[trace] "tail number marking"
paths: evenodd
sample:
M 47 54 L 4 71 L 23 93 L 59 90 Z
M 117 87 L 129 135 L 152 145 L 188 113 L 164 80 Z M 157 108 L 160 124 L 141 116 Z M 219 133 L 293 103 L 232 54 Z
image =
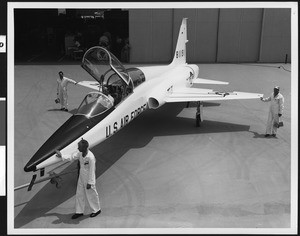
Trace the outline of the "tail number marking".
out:
M 180 58 L 184 56 L 184 50 L 178 50 L 180 51 L 176 51 L 176 58 Z

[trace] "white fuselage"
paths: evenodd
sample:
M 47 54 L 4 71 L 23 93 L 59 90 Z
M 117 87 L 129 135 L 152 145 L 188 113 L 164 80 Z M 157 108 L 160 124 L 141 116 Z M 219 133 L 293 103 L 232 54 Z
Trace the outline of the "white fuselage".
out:
M 138 69 L 142 70 L 145 75 L 146 81 L 135 88 L 133 92 L 120 103 L 115 108 L 109 115 L 87 132 L 61 150 L 60 150 L 63 156 L 70 155 L 76 151 L 78 147 L 78 142 L 83 138 L 89 142 L 91 148 L 109 138 L 143 112 L 149 108 L 156 108 L 160 106 L 164 104 L 164 99 L 167 94 L 172 92 L 172 88 L 176 86 L 185 84 L 188 87 L 192 85 L 191 80 L 191 73 L 193 73 L 193 78 L 197 78 L 198 72 L 198 67 L 194 65 L 181 64 L 176 66 L 171 64 L 166 66 L 144 67 L 139 67 Z M 61 161 L 63 160 L 54 154 L 46 160 L 37 165 L 37 170 L 38 170 Z M 149 102 L 151 98 L 158 101 L 158 106 L 156 107 L 149 107 Z

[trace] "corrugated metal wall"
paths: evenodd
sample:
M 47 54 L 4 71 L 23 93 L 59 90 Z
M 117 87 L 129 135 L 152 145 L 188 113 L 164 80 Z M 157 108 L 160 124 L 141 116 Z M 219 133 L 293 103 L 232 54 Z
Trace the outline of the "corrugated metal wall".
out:
M 173 52 L 172 53 L 173 27 L 173 22 L 172 20 L 173 10 L 169 9 L 138 9 L 134 10 L 129 10 L 129 39 L 131 46 L 130 58 L 130 62 L 148 63 L 165 62 L 169 61 Z
M 291 40 L 291 24 L 290 9 L 133 9 L 129 11 L 129 37 L 131 45 L 131 63 L 166 63 L 171 61 L 176 45 L 180 23 L 183 17 L 188 17 L 188 31 L 187 58 L 188 62 L 200 63 L 227 62 L 285 62 L 285 55 L 288 54 L 288 62 L 290 62 Z
M 262 34 L 261 40 L 260 61 L 263 62 L 284 62 L 287 54 L 288 56 L 288 62 L 291 62 L 291 9 L 264 9 L 263 13 Z
M 222 9 L 220 12 L 219 22 L 218 45 L 217 62 L 257 62 L 259 58 L 260 37 L 261 33 L 262 9 Z
M 215 62 L 216 57 L 217 43 L 217 36 L 218 32 L 217 30 L 219 9 L 201 9 L 201 11 L 198 9 L 175 9 L 174 12 L 173 42 L 173 52 L 176 46 L 179 28 L 183 17 L 188 17 L 188 36 L 187 53 L 189 62 Z

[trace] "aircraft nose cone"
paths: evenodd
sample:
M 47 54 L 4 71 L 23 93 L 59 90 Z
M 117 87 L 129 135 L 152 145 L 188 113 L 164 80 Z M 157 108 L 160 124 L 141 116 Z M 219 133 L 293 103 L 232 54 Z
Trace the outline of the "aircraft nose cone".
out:
M 29 161 L 24 168 L 24 171 L 27 172 L 36 171 L 39 164 L 55 154 L 55 150 L 61 150 L 72 142 L 88 130 L 87 125 L 88 127 L 88 120 L 83 116 L 77 117 L 79 116 L 73 116 L 68 120 L 49 138 L 40 148 L 33 156 Z
M 75 140 L 84 134 L 93 127 L 106 117 L 113 109 L 111 109 L 106 112 L 94 118 L 88 118 L 82 115 L 74 115 L 67 120 L 41 147 L 34 155 L 29 161 L 24 168 L 24 171 L 27 172 L 36 171 L 38 165 L 49 158 L 54 155 L 56 150 L 61 150 L 67 146 Z
M 59 148 L 59 146 L 58 145 L 54 143 L 52 145 L 51 137 L 50 139 L 46 141 L 42 147 L 37 151 L 26 165 L 24 168 L 25 173 L 26 172 L 30 172 L 38 170 L 37 169 L 37 165 L 41 162 L 45 160 L 54 154 L 55 150 Z
M 28 163 L 24 168 L 24 170 L 25 172 L 29 172 L 36 171 L 36 166 Z

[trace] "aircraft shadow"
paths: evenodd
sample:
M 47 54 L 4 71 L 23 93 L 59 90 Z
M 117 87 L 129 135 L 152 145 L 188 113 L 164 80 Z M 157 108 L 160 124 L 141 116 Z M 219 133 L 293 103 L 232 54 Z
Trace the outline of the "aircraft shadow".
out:
M 71 219 L 71 218 L 74 213 L 68 214 L 51 213 L 48 213 L 43 216 L 47 217 L 52 216 L 58 217 L 51 223 L 54 224 L 60 224 L 62 223 L 67 224 L 71 224 L 76 225 L 80 223 L 80 221 L 84 220 L 90 217 L 88 216 L 90 215 L 85 215 L 79 218 L 75 219 Z
M 60 108 L 56 108 L 58 109 L 49 109 L 46 111 L 61 111 Z
M 220 106 L 220 103 L 208 102 L 203 102 L 203 107 L 209 107 Z M 190 107 L 196 107 L 197 103 L 196 105 L 196 102 L 187 102 L 186 105 L 186 107 L 192 108 Z
M 186 103 L 179 104 L 168 104 L 156 110 L 149 110 L 143 113 L 132 122 L 122 129 L 115 135 L 93 148 L 92 151 L 97 158 L 96 175 L 97 178 L 105 172 L 127 152 L 133 148 L 140 148 L 145 146 L 155 137 L 162 136 L 211 133 L 249 131 L 250 126 L 246 125 L 242 125 L 223 122 L 204 120 L 201 127 L 195 127 L 195 119 L 176 117 L 185 108 Z M 47 213 L 75 195 L 77 180 L 77 174 L 75 173 L 62 176 L 63 180 L 61 189 L 56 189 L 55 185 L 48 183 L 29 201 L 15 218 L 15 228 L 19 228 L 24 226 L 37 218 L 54 215 L 58 218 L 53 224 L 60 222 L 76 224 L 76 221 L 70 220 L 71 214 L 64 215 L 56 213 Z M 70 171 L 76 168 L 77 162 L 73 162 L 68 167 L 63 170 L 65 172 Z
M 266 139 L 265 134 L 260 134 L 256 132 L 252 131 L 248 131 L 254 134 L 253 138 L 261 138 Z M 269 136 L 270 137 L 266 137 L 268 138 L 279 139 L 277 137 Z

